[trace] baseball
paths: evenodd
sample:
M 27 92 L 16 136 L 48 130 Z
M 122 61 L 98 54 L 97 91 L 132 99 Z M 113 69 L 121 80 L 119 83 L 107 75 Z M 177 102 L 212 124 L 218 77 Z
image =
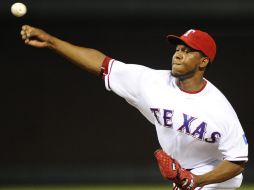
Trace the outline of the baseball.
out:
M 22 3 L 14 3 L 11 7 L 11 11 L 13 15 L 17 17 L 21 17 L 25 15 L 27 11 L 27 10 L 26 6 Z

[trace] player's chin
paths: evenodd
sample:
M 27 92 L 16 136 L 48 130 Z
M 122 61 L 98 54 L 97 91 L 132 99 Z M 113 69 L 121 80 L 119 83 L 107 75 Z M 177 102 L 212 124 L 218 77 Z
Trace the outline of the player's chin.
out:
M 176 76 L 184 74 L 185 71 L 186 73 L 184 66 L 180 64 L 172 64 L 172 74 L 174 75 L 178 75 Z
M 192 77 L 196 74 L 195 73 L 196 70 L 194 69 L 190 71 L 182 70 L 178 69 L 180 70 L 176 70 L 172 69 L 171 74 L 172 76 L 179 79 L 180 80 L 184 80 Z
M 180 77 L 184 75 L 185 73 L 181 70 L 177 70 L 172 68 L 171 72 L 172 76 L 176 77 Z

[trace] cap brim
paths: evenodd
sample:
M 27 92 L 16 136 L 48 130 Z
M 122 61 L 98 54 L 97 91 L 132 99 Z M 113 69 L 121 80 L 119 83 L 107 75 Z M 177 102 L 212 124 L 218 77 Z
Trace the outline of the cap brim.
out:
M 165 37 L 167 38 L 167 39 L 171 44 L 176 45 L 183 43 L 186 44 L 180 37 L 173 35 L 169 35 Z
M 173 35 L 169 35 L 168 34 L 167 39 L 171 44 L 175 45 L 184 44 L 191 48 L 195 50 L 199 50 L 197 47 L 189 42 L 185 42 L 184 39 L 181 38 L 177 36 Z

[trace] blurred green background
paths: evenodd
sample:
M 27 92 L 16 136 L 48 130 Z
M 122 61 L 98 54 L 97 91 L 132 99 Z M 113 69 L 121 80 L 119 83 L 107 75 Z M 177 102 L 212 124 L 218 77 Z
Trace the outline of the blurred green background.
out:
M 141 186 L 143 185 L 136 186 L 132 186 L 128 185 L 124 186 L 117 186 L 113 185 L 115 186 L 100 186 L 96 187 L 92 186 L 84 186 L 76 187 L 78 186 L 62 187 L 22 187 L 4 187 L 0 188 L 2 190 L 167 190 L 172 189 L 167 186 L 157 185 L 159 186 L 154 185 L 146 186 L 148 185 Z M 246 185 L 242 187 L 237 190 L 252 190 L 254 189 L 254 185 Z

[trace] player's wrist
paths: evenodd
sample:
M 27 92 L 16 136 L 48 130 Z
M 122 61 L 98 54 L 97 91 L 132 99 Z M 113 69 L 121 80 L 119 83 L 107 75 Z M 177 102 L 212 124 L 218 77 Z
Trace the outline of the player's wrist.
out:
M 45 41 L 47 45 L 47 48 L 54 49 L 56 49 L 57 44 L 56 46 L 57 42 L 58 39 L 53 36 L 52 36 L 48 34 L 47 33 L 47 37 Z
M 205 175 L 194 175 L 193 173 L 193 176 L 195 180 L 197 187 L 204 187 L 202 186 L 207 185 L 207 182 L 205 177 L 203 176 Z

